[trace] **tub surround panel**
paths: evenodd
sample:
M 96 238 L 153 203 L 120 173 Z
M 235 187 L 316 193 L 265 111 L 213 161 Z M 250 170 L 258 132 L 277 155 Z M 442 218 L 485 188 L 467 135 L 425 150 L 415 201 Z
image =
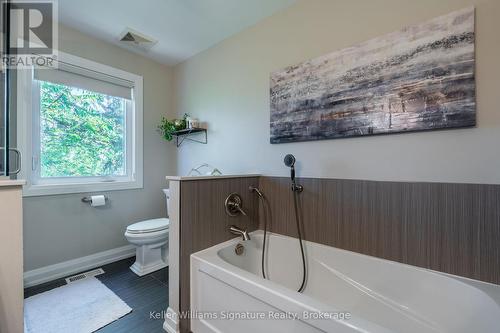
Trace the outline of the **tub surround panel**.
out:
M 482 198 L 478 199 L 482 202 L 483 209 L 481 212 L 482 217 L 479 222 L 479 241 L 480 245 L 479 250 L 479 260 L 478 264 L 481 270 L 482 278 L 484 275 L 485 280 L 500 284 L 500 198 L 500 191 L 497 186 L 490 186 L 485 191 Z
M 380 182 L 372 181 L 304 178 L 297 181 L 305 187 L 300 200 L 305 240 L 311 241 L 386 259 L 493 283 L 500 284 L 500 248 L 497 243 L 500 238 L 500 185 L 485 185 L 434 183 Z M 272 212 L 272 220 L 268 228 L 271 232 L 297 237 L 293 211 L 293 199 L 290 189 L 290 180 L 285 177 L 260 177 L 260 186 L 269 201 Z M 264 227 L 261 207 L 260 230 Z
M 259 184 L 259 177 L 247 177 L 243 176 L 238 178 L 224 178 L 218 177 L 210 179 L 188 180 L 180 180 L 180 234 L 179 273 L 180 311 L 188 311 L 190 307 L 190 255 L 196 252 L 236 237 L 228 232 L 230 225 L 234 224 L 241 228 L 251 231 L 256 230 L 259 225 L 258 196 L 249 192 L 249 186 Z M 249 216 L 229 217 L 225 212 L 224 203 L 227 196 L 235 191 L 242 197 L 242 207 Z M 181 332 L 189 332 L 190 328 L 189 320 L 180 319 L 180 326 Z
M 392 182 L 311 178 L 299 178 L 298 183 L 304 186 L 304 192 L 300 194 L 301 214 L 305 240 L 407 264 L 493 283 L 500 284 L 500 251 L 498 245 L 500 234 L 500 185 L 478 185 L 468 184 Z M 274 233 L 297 237 L 289 177 L 251 176 L 253 177 L 170 180 L 171 188 L 177 186 L 179 214 L 171 217 L 170 245 L 179 244 L 178 264 L 172 266 L 170 272 L 171 294 L 169 311 L 184 312 L 191 310 L 190 295 L 190 254 L 236 237 L 227 231 L 231 223 L 248 230 L 263 229 L 264 215 L 258 196 L 248 191 L 249 185 L 258 185 L 265 195 L 271 208 L 271 219 L 268 230 Z M 224 208 L 224 200 L 232 192 L 238 192 L 243 198 L 243 207 L 249 216 L 232 218 L 226 215 Z M 190 332 L 190 322 L 181 318 L 179 322 L 180 332 Z M 178 240 L 173 242 L 174 220 L 178 222 Z M 301 253 L 297 245 L 297 257 Z

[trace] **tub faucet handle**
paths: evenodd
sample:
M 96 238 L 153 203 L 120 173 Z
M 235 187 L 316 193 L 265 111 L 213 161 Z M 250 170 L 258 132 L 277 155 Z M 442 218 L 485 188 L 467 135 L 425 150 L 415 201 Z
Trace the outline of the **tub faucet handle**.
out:
M 239 215 L 237 214 L 241 214 L 247 217 L 247 213 L 242 209 L 242 200 L 240 196 L 236 193 L 232 193 L 226 198 L 225 203 L 225 208 L 226 212 L 228 215 L 233 217 Z

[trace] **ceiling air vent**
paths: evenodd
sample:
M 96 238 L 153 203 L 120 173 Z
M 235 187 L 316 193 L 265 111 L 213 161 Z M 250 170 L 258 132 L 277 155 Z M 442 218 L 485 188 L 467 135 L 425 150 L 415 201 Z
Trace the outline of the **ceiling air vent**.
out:
M 140 50 L 146 52 L 150 50 L 158 41 L 154 39 L 129 28 L 127 28 L 120 36 L 119 40 L 122 44 L 126 45 L 131 48 Z

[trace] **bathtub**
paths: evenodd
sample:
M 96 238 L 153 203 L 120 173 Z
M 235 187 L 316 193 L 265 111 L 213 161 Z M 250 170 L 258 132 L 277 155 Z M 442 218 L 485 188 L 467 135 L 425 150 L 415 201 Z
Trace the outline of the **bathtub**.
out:
M 302 268 L 298 239 L 275 234 L 268 233 L 268 251 L 265 262 L 268 280 L 261 278 L 261 255 L 263 231 L 251 232 L 251 240 L 244 242 L 237 238 L 191 255 L 191 310 L 188 315 L 191 321 L 191 330 L 196 333 L 211 332 L 374 332 L 421 333 L 425 332 L 478 333 L 500 332 L 500 286 L 441 273 L 364 255 L 311 242 L 304 242 L 308 265 L 308 281 L 303 294 L 295 291 L 300 285 Z M 237 255 L 234 250 L 238 243 L 244 246 L 243 255 Z

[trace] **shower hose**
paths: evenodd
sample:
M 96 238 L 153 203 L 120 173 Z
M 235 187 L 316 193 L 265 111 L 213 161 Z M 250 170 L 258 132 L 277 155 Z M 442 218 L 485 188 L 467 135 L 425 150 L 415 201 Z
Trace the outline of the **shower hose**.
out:
M 296 224 L 301 253 L 302 261 L 302 266 L 303 272 L 301 285 L 297 291 L 301 293 L 305 289 L 306 275 L 306 266 L 305 255 L 300 224 L 299 212 L 298 203 L 298 192 L 293 190 L 294 204 L 294 208 Z M 267 226 L 268 214 L 271 218 L 270 206 L 269 208 L 267 201 L 264 197 L 260 197 L 263 204 L 264 216 L 264 229 L 263 246 L 261 259 L 261 263 L 262 275 L 264 279 L 267 279 L 265 271 L 265 262 L 266 242 Z

